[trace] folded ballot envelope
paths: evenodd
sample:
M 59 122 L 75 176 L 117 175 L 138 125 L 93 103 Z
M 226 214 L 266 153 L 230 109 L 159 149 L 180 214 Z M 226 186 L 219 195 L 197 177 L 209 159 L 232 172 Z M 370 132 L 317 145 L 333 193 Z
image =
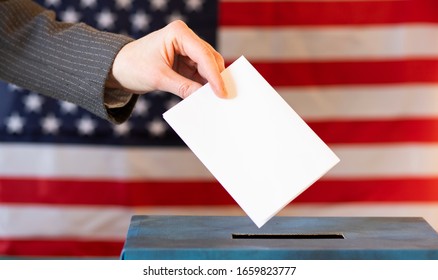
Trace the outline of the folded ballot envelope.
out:
M 257 226 L 261 227 L 301 193 L 339 162 L 339 158 L 329 148 L 309 127 L 247 60 L 242 56 L 225 69 L 221 74 L 230 98 L 223 99 L 216 96 L 208 83 L 163 114 L 164 118 L 180 137 Z

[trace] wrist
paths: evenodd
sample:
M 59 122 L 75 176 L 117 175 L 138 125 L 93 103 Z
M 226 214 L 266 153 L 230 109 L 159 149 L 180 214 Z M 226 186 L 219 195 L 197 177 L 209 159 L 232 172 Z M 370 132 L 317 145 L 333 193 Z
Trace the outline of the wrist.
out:
M 108 89 L 123 89 L 123 87 L 121 85 L 114 76 L 113 73 L 113 69 L 112 66 L 108 74 L 105 84 L 105 88 Z

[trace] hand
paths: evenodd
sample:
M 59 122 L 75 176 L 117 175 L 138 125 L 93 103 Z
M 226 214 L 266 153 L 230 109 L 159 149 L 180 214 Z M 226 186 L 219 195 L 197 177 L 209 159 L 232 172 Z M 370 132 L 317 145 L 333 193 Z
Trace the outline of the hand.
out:
M 221 55 L 199 37 L 181 21 L 175 21 L 163 28 L 124 46 L 116 56 L 110 77 L 107 83 L 108 87 L 117 87 L 133 93 L 143 93 L 158 90 L 171 92 L 183 98 L 188 96 L 208 81 L 216 95 L 224 98 L 227 94 L 220 72 L 224 70 L 224 61 Z

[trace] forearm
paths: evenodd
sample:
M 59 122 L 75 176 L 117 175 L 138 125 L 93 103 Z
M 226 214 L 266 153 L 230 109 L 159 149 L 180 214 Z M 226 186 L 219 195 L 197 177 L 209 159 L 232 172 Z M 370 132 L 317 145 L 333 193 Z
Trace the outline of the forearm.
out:
M 84 108 L 103 118 L 116 122 L 121 122 L 128 118 L 135 102 L 136 96 L 132 97 L 124 107 L 120 108 L 109 109 L 104 103 L 105 83 L 110 73 L 114 59 L 119 50 L 132 39 L 124 36 L 98 31 L 84 24 L 71 24 L 56 22 L 54 14 L 32 2 L 23 0 L 5 1 L 0 1 L 0 79 L 4 80 L 58 99 L 67 100 Z M 119 96 L 124 96 L 121 92 Z

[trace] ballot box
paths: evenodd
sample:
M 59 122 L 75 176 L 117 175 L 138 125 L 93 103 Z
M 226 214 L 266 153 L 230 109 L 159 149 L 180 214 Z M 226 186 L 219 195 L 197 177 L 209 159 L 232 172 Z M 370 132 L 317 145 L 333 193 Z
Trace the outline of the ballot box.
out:
M 288 259 L 312 259 L 316 260 L 327 259 L 390 259 L 394 260 L 405 259 L 413 260 L 418 259 L 438 259 L 438 234 L 423 218 L 413 217 L 274 217 L 260 229 L 247 217 L 243 216 L 133 216 L 131 222 L 121 256 L 122 259 L 193 260 L 217 260 Z

